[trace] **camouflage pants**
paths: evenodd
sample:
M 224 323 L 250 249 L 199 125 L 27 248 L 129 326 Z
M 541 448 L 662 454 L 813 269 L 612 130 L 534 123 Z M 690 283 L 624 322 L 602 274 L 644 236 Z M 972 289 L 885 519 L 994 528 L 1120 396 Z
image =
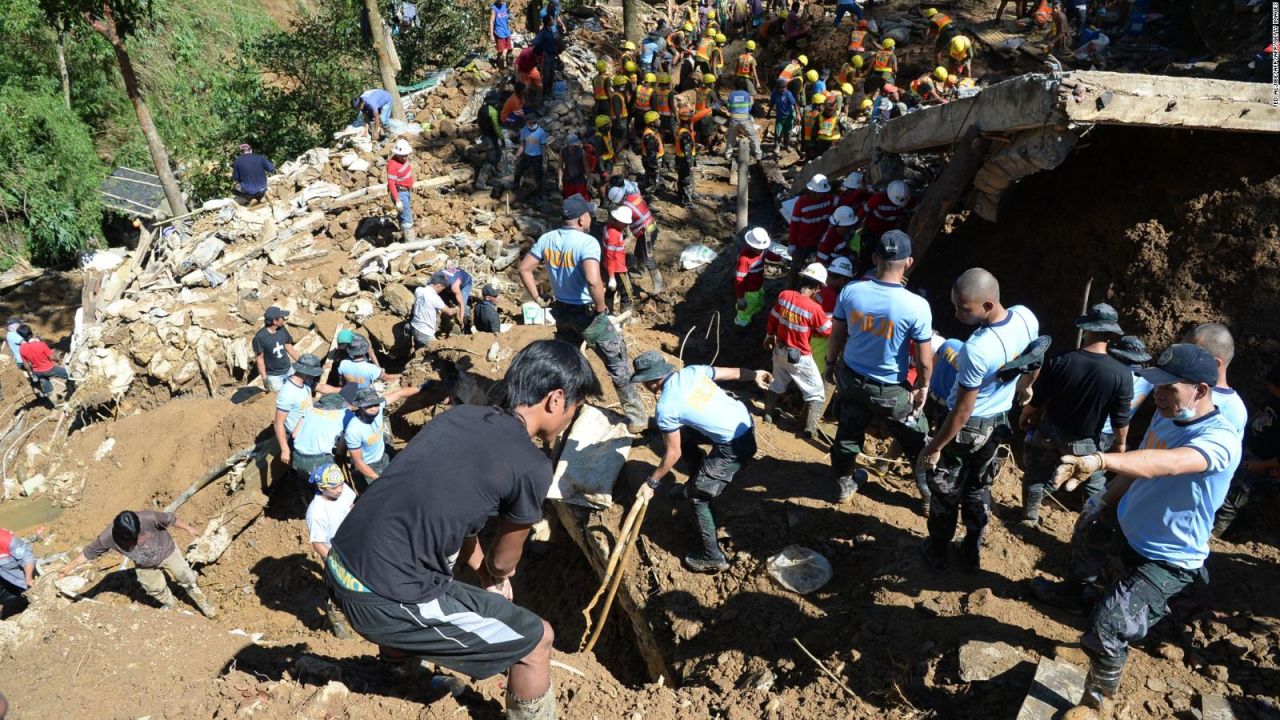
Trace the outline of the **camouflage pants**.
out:
M 957 518 L 962 518 L 966 528 L 966 543 L 980 543 L 982 535 L 989 521 L 990 488 L 1000 467 L 997 456 L 1000 444 L 1008 437 L 1009 431 L 1004 414 L 989 418 L 971 419 L 942 451 L 937 466 L 927 473 L 927 481 L 932 499 L 927 523 L 930 541 L 937 548 L 944 548 L 955 537 Z
M 910 391 L 904 386 L 897 384 L 878 384 L 853 371 L 841 359 L 836 372 L 839 391 L 838 428 L 831 450 L 833 472 L 837 477 L 846 476 L 852 472 L 856 456 L 861 452 L 867 428 L 877 420 L 883 421 L 891 435 L 896 438 L 912 462 L 924 446 L 927 429 L 922 415 L 909 420 L 912 411 Z

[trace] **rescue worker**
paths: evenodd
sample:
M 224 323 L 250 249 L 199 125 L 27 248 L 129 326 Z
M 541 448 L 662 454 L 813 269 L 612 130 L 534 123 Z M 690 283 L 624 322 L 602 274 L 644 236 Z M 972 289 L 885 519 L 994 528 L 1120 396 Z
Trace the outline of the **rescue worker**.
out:
M 924 74 L 912 81 L 909 86 L 912 93 L 916 95 L 921 105 L 944 104 L 948 101 L 940 90 L 941 85 L 945 82 L 949 74 L 946 67 L 938 66 L 933 72 Z
M 640 84 L 635 87 L 631 110 L 630 114 L 633 122 L 632 131 L 632 137 L 640 137 L 646 124 L 645 115 L 653 110 L 653 98 L 655 91 L 654 86 L 658 77 L 652 73 L 644 75 Z
M 825 107 L 825 95 L 819 93 L 812 96 L 810 105 L 806 108 L 802 119 L 801 134 L 803 156 L 808 162 L 815 158 L 817 131 L 822 112 Z
M 1246 408 L 1238 393 L 1228 385 L 1227 371 L 1235 352 L 1234 340 L 1228 328 L 1220 323 L 1204 323 L 1193 328 L 1184 334 L 1182 341 L 1200 346 L 1209 351 L 1215 359 L 1218 369 L 1218 378 L 1212 389 L 1214 397 L 1214 403 L 1242 437 L 1248 424 Z
M 927 538 L 921 548 L 926 562 L 941 571 L 949 567 L 949 547 L 956 530 L 957 516 L 963 517 L 966 533 L 961 549 L 961 558 L 967 567 L 980 568 L 980 549 L 990 510 L 990 488 L 999 469 L 998 448 L 1011 435 L 1006 415 L 1012 406 L 1019 376 L 1039 359 L 1033 353 L 1039 333 L 1038 318 L 1026 307 L 1017 305 L 1006 308 L 1001 304 L 999 283 L 993 275 L 978 267 L 961 274 L 952 286 L 951 297 L 959 322 L 976 328 L 959 353 L 957 381 L 947 401 L 948 414 L 921 451 L 915 469 L 925 472 L 931 496 Z
M 1280 366 L 1275 366 L 1265 375 L 1266 391 L 1262 406 L 1254 414 L 1245 432 L 1243 441 L 1244 455 L 1240 466 L 1234 475 L 1224 501 L 1215 516 L 1213 535 L 1218 538 L 1228 531 L 1242 509 L 1269 489 L 1274 490 L 1280 477 Z
M 826 400 L 826 390 L 822 375 L 814 359 L 810 339 L 812 335 L 824 337 L 831 333 L 832 322 L 815 298 L 820 288 L 826 284 L 828 273 L 822 263 L 812 263 L 800 273 L 798 290 L 784 290 L 779 296 L 767 320 L 764 349 L 772 353 L 773 382 L 769 386 L 764 412 L 766 422 L 773 421 L 782 394 L 794 383 L 800 393 L 806 408 L 801 436 L 807 439 L 815 438 Z
M 852 207 L 845 205 L 839 205 L 831 215 L 829 227 L 820 242 L 816 252 L 816 259 L 826 267 L 837 257 L 856 258 L 860 248 L 853 245 L 858 240 L 854 227 L 857 222 L 857 216 Z
M 734 77 L 746 79 L 747 83 L 746 88 L 747 92 L 754 96 L 760 85 L 757 73 L 757 63 L 753 53 L 757 46 L 755 40 L 748 40 L 745 45 L 745 51 L 738 57 Z
M 632 69 L 632 65 L 638 68 L 639 57 L 637 52 L 637 48 L 634 42 L 628 40 L 623 42 L 623 52 L 619 59 L 619 65 L 628 73 L 637 71 Z
M 815 174 L 806 183 L 805 188 L 794 204 L 788 226 L 788 246 L 791 262 L 787 283 L 789 289 L 795 289 L 799 271 L 808 264 L 829 224 L 830 217 L 835 208 L 835 200 L 829 180 L 823 174 Z
M 36 558 L 30 543 L 25 539 L 4 528 L 0 528 L 0 621 L 25 610 L 30 604 L 25 594 L 35 583 Z M 0 719 L 4 716 L 3 706 L 0 706 Z
M 950 73 L 962 79 L 972 76 L 972 66 L 973 54 L 972 43 L 968 37 L 962 35 L 958 35 L 951 39 L 948 45 L 948 54 L 946 66 Z M 940 58 L 938 64 L 942 64 Z
M 713 73 L 713 67 L 711 63 L 712 51 L 716 44 L 716 39 L 713 32 L 707 31 L 699 40 L 693 54 L 696 61 L 696 65 L 699 73 L 705 74 L 709 74 Z
M 692 124 L 692 108 L 683 107 L 678 109 L 678 122 L 673 145 L 677 178 L 677 188 L 682 207 L 691 208 L 696 200 L 693 188 L 693 169 L 696 165 L 697 148 L 696 137 Z
M 414 183 L 413 165 L 409 157 L 413 150 L 405 138 L 400 138 L 393 144 L 391 156 L 387 163 L 387 185 L 392 204 L 398 214 L 404 242 L 412 242 L 416 240 L 412 207 L 412 191 Z
M 290 463 L 300 487 L 306 488 L 312 471 L 324 463 L 333 462 L 343 433 L 347 404 L 339 393 L 319 395 L 311 407 L 304 410 L 301 418 L 293 431 L 293 450 Z
M 951 17 L 939 11 L 935 8 L 927 8 L 924 13 L 929 22 L 929 26 L 926 30 L 925 41 L 934 40 L 936 53 L 940 52 L 947 47 L 950 41 L 958 32 L 956 23 Z
M 746 135 L 750 142 L 752 155 L 758 163 L 763 157 L 759 139 L 759 133 L 751 114 L 754 98 L 748 89 L 750 80 L 738 76 L 735 80 L 735 89 L 730 92 L 727 101 L 729 124 L 725 154 L 726 158 L 736 158 L 738 135 Z
M 649 110 L 641 117 L 643 129 L 641 133 L 642 164 L 644 171 L 642 186 L 645 192 L 654 193 L 660 188 L 661 178 L 659 171 L 659 166 L 665 155 L 665 150 L 658 123 L 660 117 L 656 111 Z
M 565 143 L 561 150 L 561 156 L 558 170 L 559 182 L 562 192 L 562 197 L 566 198 L 575 194 L 590 199 L 589 178 L 590 170 L 586 152 L 580 138 L 577 134 L 571 133 L 566 139 Z
M 803 88 L 803 73 L 808 64 L 808 57 L 802 54 L 794 59 L 784 63 L 779 73 L 778 78 L 786 83 L 787 88 L 798 99 L 804 97 Z
M 635 257 L 644 266 L 650 277 L 654 295 L 663 292 L 665 288 L 665 283 L 653 255 L 659 236 L 659 228 L 656 220 L 645 199 L 633 185 L 629 188 L 624 185 L 610 188 L 607 196 L 612 205 L 628 208 L 632 214 L 632 219 L 629 224 L 629 229 L 635 240 Z
M 599 164 L 599 174 L 598 183 L 599 193 L 602 197 L 612 171 L 616 154 L 614 149 L 612 133 L 610 129 L 611 121 L 607 115 L 598 115 L 593 122 L 596 129 L 595 141 L 596 145 L 595 149 Z
M 710 65 L 712 74 L 718 78 L 722 76 L 725 63 L 722 46 L 727 43 L 727 37 L 721 33 L 717 33 L 715 37 L 715 45 L 711 48 L 710 55 Z
M 873 52 L 871 60 L 871 73 L 883 76 L 887 74 L 896 77 L 898 73 L 898 63 L 894 49 L 896 45 L 894 38 L 886 38 L 883 42 L 880 49 Z
M 780 154 L 782 150 L 789 149 L 796 117 L 800 108 L 798 99 L 787 88 L 785 80 L 779 78 L 770 99 L 770 113 L 774 115 L 774 121 L 773 128 L 775 140 L 775 156 Z
M 765 228 L 753 227 L 743 235 L 743 243 L 735 263 L 735 273 L 733 283 L 736 310 L 735 323 L 738 327 L 748 327 L 756 314 L 763 310 L 764 300 L 763 284 L 766 260 L 781 258 L 768 251 L 771 245 L 771 239 Z
M 609 63 L 602 59 L 596 62 L 597 73 L 592 77 L 592 89 L 594 104 L 593 114 L 598 116 L 608 114 L 609 100 L 609 93 L 611 85 L 609 70 Z
M 874 252 L 876 272 L 873 280 L 846 284 L 837 300 L 826 360 L 828 376 L 839 389 L 838 430 L 831 448 L 832 473 L 836 481 L 839 503 L 850 499 L 869 475 L 856 465 L 869 424 L 881 420 L 909 456 L 923 449 L 928 428 L 919 412 L 924 404 L 932 373 L 933 353 L 929 341 L 933 334 L 931 308 L 925 299 L 904 287 L 905 274 L 913 264 L 911 240 L 904 232 L 894 231 L 880 237 Z M 915 385 L 908 385 L 910 341 L 914 341 Z
M 705 74 L 702 78 L 702 85 L 696 89 L 694 111 L 690 120 L 697 134 L 697 140 L 711 153 L 715 153 L 715 130 L 716 126 L 712 115 L 714 111 L 720 104 L 719 98 L 714 89 L 715 77 L 710 74 Z
M 609 96 L 609 102 L 613 144 L 616 151 L 621 151 L 627 148 L 629 129 L 629 102 L 624 90 L 628 84 L 627 78 L 622 75 L 615 75 L 612 81 L 613 87 Z
M 483 190 L 489 187 L 489 179 L 501 177 L 505 144 L 505 140 L 501 125 L 498 104 L 499 97 L 497 91 L 491 91 L 485 95 L 484 103 L 478 112 L 476 121 L 479 126 L 481 139 L 488 148 L 484 161 L 476 176 L 474 189 Z
M 885 191 L 875 193 L 867 200 L 863 214 L 861 267 L 868 267 L 871 263 L 870 252 L 879 236 L 887 231 L 899 228 L 904 214 L 912 199 L 910 188 L 905 181 L 895 180 L 890 182 Z
M 675 118 L 672 105 L 672 90 L 670 86 L 670 76 L 665 73 L 657 75 L 657 87 L 654 91 L 653 108 L 659 115 L 659 128 L 665 140 L 674 141 L 675 133 Z
M 603 265 L 602 270 L 608 279 L 606 285 L 606 297 L 611 310 L 618 312 L 624 312 L 632 307 L 635 295 L 627 267 L 627 240 L 633 237 L 629 228 L 635 219 L 631 209 L 625 206 L 618 206 L 612 210 L 605 227 Z
M 841 139 L 840 118 L 835 96 L 828 96 L 824 102 L 822 111 L 817 123 L 815 134 L 815 157 L 820 156 Z
M 846 175 L 841 184 L 836 207 L 843 206 L 850 207 L 856 217 L 857 222 L 861 221 L 866 202 L 873 194 L 864 181 L 864 173 L 860 171 L 852 171 Z

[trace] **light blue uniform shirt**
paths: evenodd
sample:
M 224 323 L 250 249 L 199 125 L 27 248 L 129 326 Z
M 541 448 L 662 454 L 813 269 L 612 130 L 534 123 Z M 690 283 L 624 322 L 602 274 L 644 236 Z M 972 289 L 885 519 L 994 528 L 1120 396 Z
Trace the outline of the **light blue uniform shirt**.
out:
M 1216 512 L 1223 502 L 1242 455 L 1241 439 L 1228 419 L 1220 410 L 1188 423 L 1180 423 L 1156 413 L 1141 445 L 1141 449 L 1165 449 L 1191 447 L 1205 457 L 1209 468 L 1204 472 L 1134 480 L 1118 505 L 1116 517 L 1131 547 L 1144 557 L 1192 570 L 1200 568 L 1209 554 L 1209 542 Z
M 23 361 L 20 355 L 19 347 L 23 341 L 21 337 L 15 330 L 9 330 L 6 335 L 6 341 L 19 367 L 24 365 Z
M 290 378 L 285 381 L 276 396 L 276 409 L 288 412 L 285 421 L 285 427 L 290 435 L 306 411 L 312 407 L 312 390 L 305 386 L 299 386 Z
M 35 563 L 35 557 L 30 544 L 24 539 L 15 534 L 11 538 L 8 555 L 0 555 L 0 578 L 21 589 L 27 589 L 24 566 Z
M 929 392 L 944 401 L 950 396 L 958 371 L 959 355 L 964 343 L 961 339 L 953 338 L 947 340 L 939 347 L 934 356 L 933 370 L 930 382 Z
M 1238 436 L 1242 439 L 1248 423 L 1248 414 L 1243 400 L 1234 389 L 1214 387 L 1213 392 L 1214 403 L 1231 425 L 1237 432 Z
M 383 372 L 382 368 L 367 360 L 359 361 L 344 359 L 339 363 L 338 370 L 345 383 L 357 383 L 359 388 L 367 387 L 380 378 Z
M 873 279 L 846 284 L 838 297 L 832 319 L 848 325 L 848 338 L 843 351 L 844 362 L 856 373 L 883 383 L 905 383 L 908 370 L 908 339 L 928 344 L 933 335 L 931 310 L 928 301 L 899 284 Z
M 361 450 L 363 460 L 367 465 L 380 461 L 385 454 L 384 431 L 385 402 L 380 408 L 376 417 L 372 423 L 365 421 L 359 413 L 352 413 L 347 423 L 344 437 L 348 450 Z
M 572 305 L 584 305 L 592 303 L 585 276 L 581 266 L 585 260 L 601 261 L 601 244 L 593 237 L 578 230 L 563 228 L 544 233 L 530 250 L 533 257 L 546 264 L 557 300 Z
M 697 365 L 687 367 L 670 375 L 663 385 L 656 407 L 656 425 L 661 432 L 677 431 L 683 426 L 688 426 L 700 432 L 716 443 L 727 443 L 752 430 L 752 421 L 746 406 L 730 396 L 713 381 L 714 370 L 711 366 Z
M 960 356 L 956 381 L 947 402 L 948 409 L 954 409 L 958 387 L 978 390 L 972 417 L 976 419 L 989 418 L 1008 411 L 1012 407 L 1016 386 L 1016 378 L 1000 383 L 995 376 L 997 371 L 1009 362 L 1018 357 L 1039 334 L 1038 320 L 1028 308 L 1019 305 L 1008 308 L 1008 314 L 1002 322 L 978 328 L 966 342 Z
M 524 147 L 524 153 L 531 157 L 540 157 L 543 153 L 543 147 L 547 141 L 547 133 L 540 126 L 531 131 L 527 126 L 520 129 L 519 135 L 520 141 Z
M 1135 373 L 1131 373 L 1131 377 L 1133 388 L 1133 394 L 1129 409 L 1129 416 L 1131 420 L 1138 408 L 1143 404 L 1154 388 L 1150 382 Z M 1104 434 L 1114 434 L 1109 413 L 1106 418 L 1101 432 Z
M 343 409 L 328 410 L 313 406 L 304 413 L 301 424 L 297 429 L 294 440 L 294 450 L 299 453 L 311 455 L 332 453 L 337 439 L 343 433 L 347 411 Z

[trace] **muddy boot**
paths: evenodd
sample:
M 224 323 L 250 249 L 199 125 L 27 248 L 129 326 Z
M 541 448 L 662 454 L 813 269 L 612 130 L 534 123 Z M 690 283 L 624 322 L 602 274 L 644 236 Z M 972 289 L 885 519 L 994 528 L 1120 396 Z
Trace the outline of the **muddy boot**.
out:
M 868 479 L 868 474 L 866 470 L 859 468 L 853 471 L 851 475 L 842 476 L 837 478 L 838 502 L 843 503 L 849 501 L 857 491 L 860 485 Z
M 217 608 L 207 599 L 202 590 L 197 587 L 193 586 L 186 589 L 188 595 L 203 615 L 207 618 L 215 618 L 217 614 Z
M 806 403 L 806 412 L 805 423 L 802 432 L 802 436 L 807 439 L 815 439 L 818 435 L 818 427 L 823 411 L 825 400 L 817 400 Z
M 728 568 L 729 564 L 718 544 L 715 525 L 708 501 L 694 498 L 691 503 L 701 545 L 700 549 L 685 556 L 684 561 L 687 568 L 694 572 L 717 573 Z
M 649 418 L 647 409 L 635 385 L 626 385 L 617 389 L 623 410 L 626 416 L 628 430 L 636 435 L 642 433 L 648 428 Z
M 522 700 L 518 698 L 508 689 L 506 696 L 506 720 L 556 720 L 557 716 L 556 700 L 553 688 L 549 687 L 546 693 L 539 697 L 531 700 Z
M 1023 485 L 1023 517 L 1021 522 L 1024 526 L 1033 528 L 1039 526 L 1040 522 L 1039 516 L 1041 507 L 1046 494 L 1044 485 L 1037 485 L 1029 486 Z
M 1080 701 L 1080 705 L 1101 712 L 1106 701 L 1114 696 L 1119 687 L 1123 666 L 1112 668 L 1102 668 L 1097 660 L 1093 660 L 1085 682 L 1085 686 Z
M 407 243 L 416 241 L 416 231 L 413 225 L 409 224 L 404 226 L 402 229 L 403 241 Z
M 769 424 L 776 422 L 779 416 L 778 406 L 780 401 L 780 394 L 768 391 L 762 413 L 762 421 Z
M 1043 577 L 1036 577 L 1031 580 L 1030 587 L 1033 595 L 1039 600 L 1047 604 L 1060 608 L 1077 615 L 1084 615 L 1090 608 L 1084 596 L 1085 587 L 1081 583 L 1068 580 L 1056 582 Z
M 354 635 L 344 615 L 341 610 L 333 600 L 328 599 L 326 609 L 327 618 L 330 624 L 333 634 L 340 639 L 349 639 Z
M 653 294 L 660 294 L 665 290 L 666 286 L 662 275 L 659 269 L 656 266 L 648 269 L 652 285 L 652 290 Z
M 925 518 L 929 518 L 931 502 L 931 491 L 928 485 L 927 478 L 927 473 L 922 469 L 913 469 L 913 476 L 922 499 L 922 514 Z

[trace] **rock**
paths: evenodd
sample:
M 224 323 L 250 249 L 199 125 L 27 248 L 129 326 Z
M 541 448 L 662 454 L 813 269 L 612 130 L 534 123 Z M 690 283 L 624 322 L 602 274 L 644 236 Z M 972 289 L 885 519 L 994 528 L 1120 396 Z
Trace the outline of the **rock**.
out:
M 916 605 L 927 613 L 936 617 L 942 617 L 946 615 L 945 610 L 937 597 L 933 597 L 925 600 Z
M 1222 665 L 1210 665 L 1203 670 L 1204 674 L 1208 677 L 1219 682 L 1226 682 L 1229 677 L 1229 672 L 1227 667 Z
M 403 285 L 398 283 L 393 283 L 385 287 L 382 294 L 382 300 L 394 314 L 403 317 L 408 317 L 412 313 L 414 301 L 414 294 Z
M 338 297 L 350 297 L 355 295 L 359 292 L 360 288 L 358 279 L 351 277 L 347 277 L 338 281 L 335 286 L 335 295 Z
M 988 681 L 1003 674 L 1029 658 L 1023 652 L 1004 642 L 991 643 L 980 641 L 970 641 L 961 646 L 959 653 L 960 678 L 966 682 Z
M 486 241 L 484 245 L 484 254 L 491 260 L 496 260 L 501 257 L 504 251 L 504 246 L 500 240 L 494 238 Z
M 42 474 L 37 474 L 21 482 L 21 486 L 23 490 L 24 495 L 29 496 L 43 491 L 46 486 L 46 477 Z
M 326 344 L 332 343 L 338 325 L 344 325 L 348 323 L 342 313 L 331 311 L 325 311 L 317 314 L 313 320 L 313 327 Z
M 1180 647 L 1171 643 L 1161 643 L 1158 649 L 1158 654 L 1165 659 L 1175 662 L 1182 662 L 1184 658 L 1185 654 L 1184 650 Z
M 1168 684 L 1162 679 L 1154 676 L 1149 678 L 1146 683 L 1147 688 L 1152 691 L 1161 694 L 1168 692 Z
M 439 123 L 438 128 L 442 137 L 451 138 L 457 134 L 458 128 L 457 123 L 450 119 L 446 118 Z
M 1074 665 L 1087 667 L 1090 662 L 1087 654 L 1079 646 L 1071 646 L 1057 645 L 1054 650 L 1054 658 L 1059 661 L 1069 663 Z
M 347 713 L 344 707 L 349 691 L 347 687 L 338 681 L 331 681 L 318 690 L 299 707 L 295 716 L 301 720 L 325 720 L 332 717 L 345 717 Z
M 1201 696 L 1200 701 L 1203 720 L 1235 720 L 1235 715 L 1231 708 L 1230 704 L 1223 695 L 1213 695 Z
M 972 613 L 987 605 L 993 596 L 992 591 L 988 588 L 981 588 L 971 593 L 966 597 L 965 610 L 968 613 Z
M 410 349 L 408 338 L 403 332 L 396 332 L 403 321 L 400 317 L 386 313 L 380 313 L 371 317 L 364 323 L 363 328 L 368 334 L 370 339 L 382 353 L 392 357 L 406 357 Z

